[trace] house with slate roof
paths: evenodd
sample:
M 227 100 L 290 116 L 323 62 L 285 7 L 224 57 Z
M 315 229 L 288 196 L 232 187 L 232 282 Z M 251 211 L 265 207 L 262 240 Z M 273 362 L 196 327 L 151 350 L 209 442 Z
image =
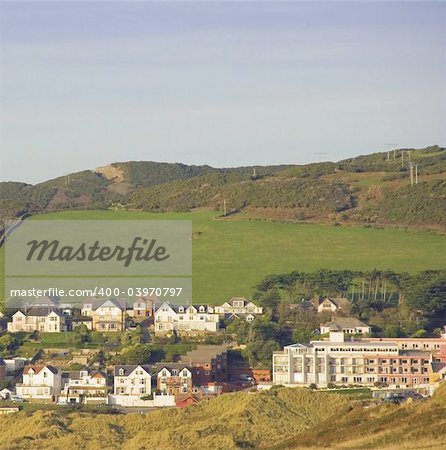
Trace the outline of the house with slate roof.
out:
M 183 332 L 216 332 L 219 328 L 219 314 L 215 312 L 214 308 L 208 305 L 176 305 L 165 302 L 157 306 L 155 311 L 154 318 L 155 334 L 166 334 L 174 331 Z
M 7 328 L 9 332 L 32 332 L 36 331 L 41 332 L 56 332 L 67 331 L 66 317 L 57 308 L 49 307 L 32 307 L 28 309 L 21 309 L 12 315 L 12 321 L 7 324 Z

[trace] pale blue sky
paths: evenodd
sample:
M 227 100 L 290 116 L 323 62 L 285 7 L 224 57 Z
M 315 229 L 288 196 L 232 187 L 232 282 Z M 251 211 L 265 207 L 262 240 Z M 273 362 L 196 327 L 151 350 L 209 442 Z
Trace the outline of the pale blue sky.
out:
M 1 121 L 2 179 L 34 183 L 70 172 L 97 167 L 114 161 L 145 160 L 206 164 L 218 167 L 261 164 L 304 163 L 318 160 L 316 152 L 327 152 L 326 159 L 333 160 L 385 149 L 385 143 L 397 143 L 401 146 L 419 147 L 432 144 L 446 144 L 446 2 L 344 2 L 273 2 L 232 3 L 228 2 L 123 2 L 2 2 L 0 6 L 1 52 Z

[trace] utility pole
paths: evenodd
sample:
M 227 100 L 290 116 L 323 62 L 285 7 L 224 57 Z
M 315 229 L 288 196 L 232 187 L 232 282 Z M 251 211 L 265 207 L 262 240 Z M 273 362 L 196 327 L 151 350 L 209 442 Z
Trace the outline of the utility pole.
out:
M 411 161 L 411 152 L 409 149 L 408 154 L 408 160 L 410 164 Z
M 402 169 L 404 166 L 404 151 L 401 152 L 401 156 L 402 160 L 401 158 L 402 164 L 401 162 L 402 166 L 401 164 Z
M 388 160 L 390 160 L 390 152 L 393 148 L 393 158 L 395 161 L 396 157 L 396 148 L 398 144 L 385 144 L 385 146 L 389 149 L 387 153 L 388 153 Z
M 328 153 L 324 152 L 317 152 L 314 154 L 318 155 L 318 162 L 322 162 L 322 155 L 326 155 Z
M 411 163 L 409 167 L 410 167 L 410 180 L 412 187 L 414 183 L 413 168 L 413 164 Z
M 415 164 L 415 183 L 417 186 L 418 182 L 418 166 L 419 165 Z

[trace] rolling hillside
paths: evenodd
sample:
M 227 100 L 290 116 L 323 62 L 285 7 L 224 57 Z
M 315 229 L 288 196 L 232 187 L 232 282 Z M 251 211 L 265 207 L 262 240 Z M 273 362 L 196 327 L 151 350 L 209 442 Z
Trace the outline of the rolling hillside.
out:
M 110 415 L 95 413 L 70 412 L 62 408 L 45 411 L 25 412 L 0 417 L 0 439 L 3 449 L 54 449 L 58 448 L 99 449 L 132 449 L 155 448 L 166 450 L 189 449 L 202 449 L 225 450 L 247 448 L 285 450 L 310 448 L 369 449 L 442 449 L 446 440 L 446 386 L 441 386 L 433 398 L 420 403 L 401 405 L 383 405 L 364 408 L 360 402 L 347 399 L 341 395 L 312 392 L 307 389 L 276 388 L 268 392 L 228 394 L 181 410 L 156 411 L 146 414 Z
M 446 231 L 446 149 L 437 145 L 423 149 L 410 150 L 410 161 L 417 165 L 418 185 L 410 184 L 409 149 L 401 149 L 389 155 L 385 152 L 362 156 L 334 163 L 320 163 L 298 166 L 293 165 L 217 169 L 212 167 L 150 162 L 128 162 L 116 163 L 90 171 L 85 171 L 58 178 L 33 186 L 15 182 L 0 183 L 0 209 L 4 218 L 19 216 L 26 212 L 33 214 L 71 209 L 116 209 L 161 212 L 172 211 L 183 212 L 201 208 L 221 210 L 225 199 L 229 211 L 246 213 L 252 217 L 297 222 L 327 222 L 358 223 L 385 226 L 406 226 Z
M 397 272 L 408 272 L 413 273 L 429 269 L 446 269 L 446 241 L 443 235 L 418 231 L 405 231 L 398 229 L 379 229 L 355 226 L 334 226 L 300 223 L 285 223 L 263 220 L 252 220 L 244 213 L 223 219 L 215 218 L 217 213 L 205 210 L 186 213 L 154 213 L 130 211 L 66 211 L 32 216 L 29 220 L 75 219 L 108 220 L 120 219 L 135 220 L 144 219 L 191 220 L 193 225 L 193 287 L 194 301 L 218 304 L 233 296 L 252 296 L 254 286 L 268 274 L 287 273 L 293 270 L 311 272 L 322 268 L 331 269 L 354 269 L 358 270 L 391 269 Z M 3 260 L 4 247 L 0 251 L 0 264 Z

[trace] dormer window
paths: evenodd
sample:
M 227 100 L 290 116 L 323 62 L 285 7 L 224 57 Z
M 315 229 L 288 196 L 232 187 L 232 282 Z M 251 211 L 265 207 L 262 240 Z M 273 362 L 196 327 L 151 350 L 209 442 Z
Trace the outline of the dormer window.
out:
M 179 312 L 184 312 L 184 307 L 180 306 L 178 309 Z
M 200 306 L 199 310 L 200 312 L 204 312 L 205 308 L 204 310 L 204 306 Z
M 119 370 L 119 375 L 122 375 L 120 376 L 124 375 L 124 370 L 125 369 L 121 368 Z

